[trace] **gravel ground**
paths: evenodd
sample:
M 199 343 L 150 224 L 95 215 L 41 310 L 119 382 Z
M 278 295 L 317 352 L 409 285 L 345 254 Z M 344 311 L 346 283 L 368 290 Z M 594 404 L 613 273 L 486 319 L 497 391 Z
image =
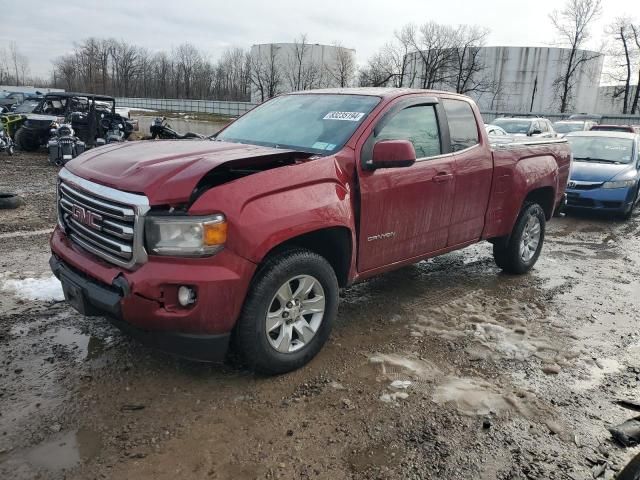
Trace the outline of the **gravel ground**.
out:
M 639 289 L 640 216 L 627 221 L 571 215 L 551 221 L 542 258 L 531 274 L 517 278 L 500 273 L 491 258 L 490 245 L 480 244 L 361 283 L 343 291 L 339 315 L 330 341 L 316 359 L 304 369 L 276 378 L 259 377 L 232 366 L 212 366 L 186 362 L 152 351 L 127 338 L 101 318 L 83 318 L 60 301 L 36 299 L 57 296 L 48 268 L 48 233 L 55 223 L 55 168 L 48 165 L 44 154 L 19 154 L 12 158 L 0 156 L 0 191 L 15 191 L 26 199 L 26 207 L 0 214 L 0 478 L 25 479 L 238 479 L 271 478 L 296 479 L 565 479 L 610 478 L 638 451 L 613 444 L 606 428 L 635 416 L 612 401 L 638 398 L 640 376 Z

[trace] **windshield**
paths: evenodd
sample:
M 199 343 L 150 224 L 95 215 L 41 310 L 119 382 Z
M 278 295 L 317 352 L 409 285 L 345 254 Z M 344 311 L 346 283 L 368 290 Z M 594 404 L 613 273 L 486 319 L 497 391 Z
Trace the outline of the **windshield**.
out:
M 577 136 L 567 136 L 572 148 L 574 160 L 579 161 L 596 161 L 618 163 L 631 163 L 633 151 L 633 140 L 625 138 L 603 137 Z
M 577 131 L 582 131 L 584 128 L 584 123 L 580 122 L 571 123 L 563 122 L 557 122 L 553 124 L 554 130 L 558 133 L 567 133 Z
M 22 103 L 16 107 L 15 112 L 16 113 L 31 113 L 39 103 L 39 100 L 27 100 Z
M 7 98 L 10 94 L 11 96 L 11 92 L 0 92 L 0 99 L 5 98 Z
M 496 119 L 492 124 L 497 125 L 504 129 L 507 133 L 514 134 L 526 134 L 529 132 L 530 128 L 532 122 L 528 120 L 500 119 Z
M 222 131 L 215 140 L 227 141 L 301 150 L 314 153 L 329 154 L 341 148 L 380 100 L 380 97 L 370 96 L 327 94 L 303 94 L 278 97 L 254 109 Z

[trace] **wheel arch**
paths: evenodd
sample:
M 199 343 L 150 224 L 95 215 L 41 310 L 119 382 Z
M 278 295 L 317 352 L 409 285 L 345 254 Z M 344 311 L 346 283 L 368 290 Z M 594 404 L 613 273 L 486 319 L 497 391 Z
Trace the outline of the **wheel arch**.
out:
M 549 186 L 544 186 L 531 190 L 526 196 L 523 203 L 523 207 L 528 203 L 537 203 L 543 208 L 545 215 L 547 221 L 551 219 L 553 215 L 555 203 L 555 191 L 553 187 Z
M 263 257 L 260 262 L 261 263 L 274 255 L 291 248 L 303 248 L 318 254 L 327 260 L 334 270 L 340 287 L 346 287 L 349 283 L 353 254 L 353 236 L 351 231 L 348 227 L 342 226 L 332 226 L 300 234 L 285 240 L 271 248 Z

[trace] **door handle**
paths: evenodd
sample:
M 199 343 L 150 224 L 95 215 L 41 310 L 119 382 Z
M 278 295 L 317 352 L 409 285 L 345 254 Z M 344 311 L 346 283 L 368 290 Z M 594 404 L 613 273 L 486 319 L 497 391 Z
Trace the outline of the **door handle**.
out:
M 450 181 L 454 178 L 453 174 L 442 172 L 440 172 L 433 177 L 433 181 L 437 183 L 442 183 Z

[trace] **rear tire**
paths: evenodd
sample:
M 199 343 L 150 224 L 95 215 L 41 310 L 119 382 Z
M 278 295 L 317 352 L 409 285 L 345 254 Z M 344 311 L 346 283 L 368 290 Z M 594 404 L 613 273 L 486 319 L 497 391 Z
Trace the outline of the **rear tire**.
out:
M 0 192 L 0 209 L 15 209 L 23 205 L 24 201 L 19 197 L 16 194 Z
M 17 130 L 15 137 L 15 142 L 21 150 L 31 152 L 36 151 L 40 148 L 40 144 L 39 139 L 28 130 L 22 127 Z
M 283 251 L 269 258 L 258 271 L 252 283 L 235 331 L 236 347 L 245 365 L 255 372 L 271 375 L 281 374 L 300 368 L 313 359 L 328 339 L 338 306 L 338 283 L 334 270 L 324 257 L 308 250 L 295 248 Z
M 535 203 L 526 203 L 520 213 L 510 236 L 508 240 L 494 243 L 493 253 L 496 264 L 506 273 L 517 274 L 523 274 L 529 271 L 534 266 L 538 259 L 544 242 L 546 219 L 544 211 L 541 206 Z

